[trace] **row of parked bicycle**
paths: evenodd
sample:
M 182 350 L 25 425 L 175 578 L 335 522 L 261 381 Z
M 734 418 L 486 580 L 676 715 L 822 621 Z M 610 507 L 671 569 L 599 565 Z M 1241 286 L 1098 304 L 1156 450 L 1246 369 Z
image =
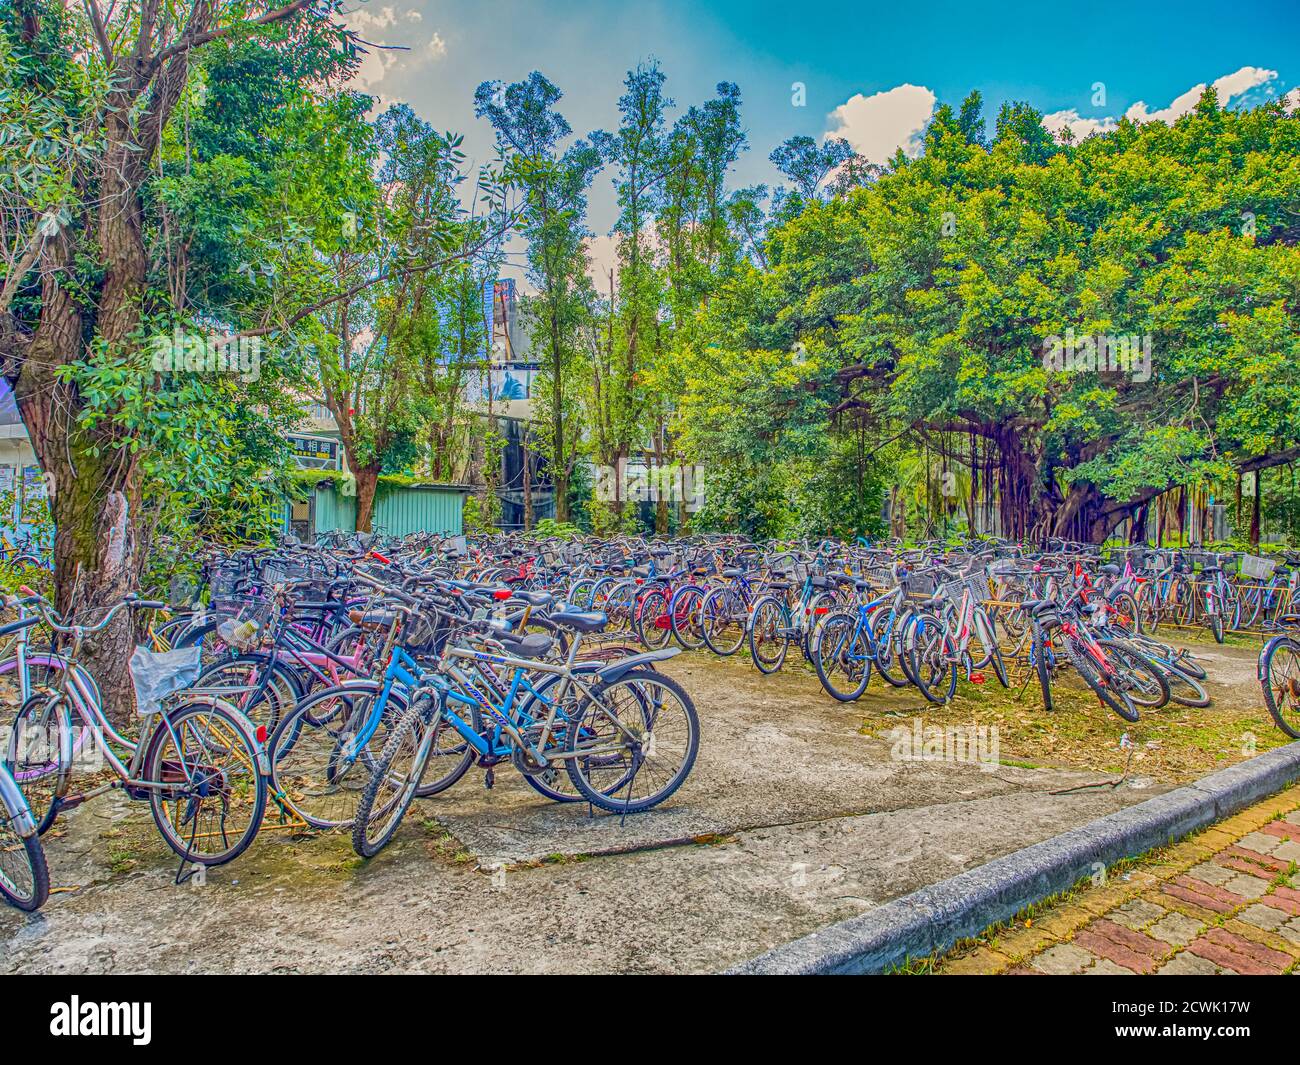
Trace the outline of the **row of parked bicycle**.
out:
M 38 840 L 62 812 L 115 787 L 149 806 L 162 838 L 180 858 L 179 881 L 194 867 L 230 862 L 251 844 L 270 805 L 283 822 L 350 832 L 356 852 L 371 857 L 392 838 L 415 798 L 437 795 L 477 768 L 488 788 L 507 762 L 542 796 L 623 815 L 649 809 L 671 797 L 689 776 L 699 748 L 699 717 L 688 693 L 658 665 L 682 648 L 731 655 L 745 648 L 762 673 L 779 671 L 794 645 L 836 699 L 860 697 L 874 670 L 890 685 L 912 685 L 934 703 L 953 697 L 960 672 L 977 681 L 986 669 L 1008 686 L 1014 665 L 1037 677 L 1046 708 L 1066 663 L 1106 705 L 1128 721 L 1168 701 L 1207 706 L 1203 671 L 1191 654 L 1159 640 L 1150 632 L 1165 622 L 1140 606 L 1147 585 L 1131 559 L 1105 564 L 1094 550 L 1060 543 L 1035 552 L 996 542 L 911 547 L 842 543 L 757 545 L 737 538 L 552 542 L 419 536 L 381 543 L 370 539 L 208 554 L 198 586 L 178 590 L 179 607 L 129 597 L 93 619 L 63 616 L 28 588 L 4 601 L 13 617 L 0 633 L 13 641 L 0 663 L 19 696 L 0 774 L 0 796 L 9 811 L 0 845 L 0 889 L 15 905 L 35 909 L 49 887 Z M 84 645 L 124 611 L 131 611 L 145 640 L 131 660 L 139 728 L 123 728 L 85 664 Z M 1293 736 L 1292 706 L 1273 701 L 1269 709 Z

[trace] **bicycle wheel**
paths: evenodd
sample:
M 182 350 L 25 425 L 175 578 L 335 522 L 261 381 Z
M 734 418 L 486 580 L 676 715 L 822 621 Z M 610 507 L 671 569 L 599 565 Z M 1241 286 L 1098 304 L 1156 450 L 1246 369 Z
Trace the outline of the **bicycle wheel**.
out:
M 391 692 L 382 717 L 368 741 L 359 750 L 355 749 L 356 739 L 373 714 L 382 686 L 376 682 L 354 682 L 320 691 L 302 700 L 283 718 L 267 745 L 273 786 L 278 799 L 310 826 L 323 829 L 348 827 L 355 816 L 360 798 L 387 740 L 392 723 L 405 708 L 405 700 Z
M 595 583 L 591 578 L 580 578 L 572 583 L 567 594 L 567 601 L 570 606 L 578 610 L 584 610 L 588 608 Z
M 910 631 L 909 661 L 915 684 L 929 702 L 939 704 L 949 702 L 955 694 L 959 666 L 955 660 L 955 646 L 941 622 L 932 615 L 921 615 Z
M 1277 726 L 1292 739 L 1300 739 L 1300 644 L 1287 636 L 1275 640 L 1266 646 L 1260 660 L 1259 673 L 1266 705 Z
M 48 899 L 49 875 L 45 855 L 38 834 L 24 835 L 16 827 L 18 822 L 27 812 L 17 806 L 21 794 L 7 801 L 0 801 L 0 894 L 12 905 L 26 912 L 36 911 Z M 9 789 L 0 784 L 0 800 L 4 800 Z
M 635 610 L 635 626 L 637 635 L 643 645 L 652 650 L 661 649 L 669 643 L 672 636 L 668 611 L 668 597 L 661 588 L 652 588 L 642 596 Z
M 875 609 L 868 618 L 875 652 L 874 664 L 877 672 L 890 686 L 898 688 L 906 687 L 911 682 L 906 675 L 901 653 L 901 633 L 903 628 L 902 619 L 895 617 L 892 632 L 888 631 L 890 625 L 891 609 L 885 605 Z
M 266 655 L 237 655 L 218 662 L 204 669 L 194 687 L 237 689 L 242 688 L 253 689 L 246 691 L 232 691 L 222 697 L 247 717 L 256 726 L 264 725 L 269 732 L 274 730 L 283 715 L 291 711 L 304 694 L 301 685 L 291 669 L 278 662 L 272 663 Z
M 1171 701 L 1187 707 L 1202 708 L 1211 706 L 1211 698 L 1197 679 L 1167 662 L 1158 662 L 1157 665 L 1161 668 L 1169 688 Z
M 421 755 L 425 750 L 426 720 L 433 702 L 425 695 L 405 711 L 393 727 L 379 759 L 363 792 L 353 824 L 353 847 L 361 857 L 371 858 L 387 844 L 400 826 L 419 786 L 422 768 Z
M 1150 583 L 1144 583 L 1139 586 L 1135 596 L 1136 610 L 1136 622 L 1139 632 L 1146 633 L 1154 633 L 1158 628 L 1160 616 L 1158 597 Z
M 1131 645 L 1119 640 L 1103 639 L 1097 642 L 1117 673 L 1114 683 L 1121 685 L 1135 706 L 1151 710 L 1160 709 L 1168 703 L 1170 695 L 1169 685 L 1163 674 L 1153 662 Z
M 608 621 L 607 631 L 613 632 L 624 631 L 632 631 L 635 619 L 636 598 L 639 587 L 635 582 L 629 580 L 613 585 L 604 597 L 603 603 L 598 602 L 600 594 L 593 594 L 593 609 L 601 610 L 606 614 Z
M 553 801 L 565 803 L 583 801 L 582 795 L 573 784 L 563 758 L 559 757 L 555 763 L 539 770 L 529 765 L 521 758 L 512 759 L 527 784 L 540 794 Z M 550 676 L 535 684 L 533 692 L 520 706 L 520 716 L 534 723 L 524 730 L 525 737 L 535 744 L 539 741 L 542 722 L 549 716 L 556 697 L 555 688 L 561 683 L 562 677 Z M 553 751 L 558 756 L 567 750 L 569 722 L 575 717 L 581 691 L 571 684 L 566 691 L 545 752 L 549 757 Z
M 739 593 L 730 588 L 716 588 L 707 593 L 700 608 L 702 638 L 706 646 L 717 655 L 726 657 L 736 653 L 745 641 L 745 612 L 743 599 Z
M 1044 709 L 1051 713 L 1054 709 L 1054 702 L 1051 689 L 1052 675 L 1052 660 L 1048 657 L 1051 653 L 1045 633 L 1038 621 L 1034 621 L 1030 656 L 1034 659 L 1035 670 L 1040 686 Z
M 1223 644 L 1225 639 L 1225 630 L 1224 619 L 1221 613 L 1216 611 L 1211 613 L 1208 620 L 1211 631 L 1216 643 Z
M 70 670 L 78 676 L 81 682 L 102 706 L 103 702 L 99 686 L 93 675 L 81 665 L 71 666 L 67 660 L 47 649 L 33 649 L 28 651 L 26 657 L 30 691 L 62 689 L 64 672 Z M 0 678 L 18 669 L 17 656 L 11 656 L 0 662 Z M 17 685 L 20 681 L 16 675 L 11 681 Z M 84 726 L 78 726 L 84 731 Z
M 1109 687 L 1100 665 L 1087 650 L 1079 646 L 1076 639 L 1066 635 L 1062 641 L 1067 656 L 1076 672 L 1089 688 L 1096 694 L 1103 704 L 1127 721 L 1134 722 L 1139 719 L 1139 711 L 1125 693 L 1112 691 Z
M 1142 633 L 1140 611 L 1136 601 L 1131 593 L 1126 591 L 1117 594 L 1110 600 L 1111 606 L 1119 613 L 1110 615 L 1112 624 L 1121 630 L 1133 634 Z
M 825 618 L 813 643 L 813 663 L 820 682 L 829 695 L 840 701 L 852 701 L 860 697 L 868 686 L 871 667 L 869 640 L 859 623 L 856 613 L 834 613 Z
M 756 667 L 764 674 L 770 674 L 780 669 L 789 647 L 789 613 L 784 603 L 772 597 L 764 597 L 756 603 L 751 617 L 748 636 L 751 657 Z
M 182 860 L 208 866 L 218 866 L 234 859 L 252 844 L 264 815 L 268 789 L 258 764 L 259 751 L 249 722 L 234 710 L 211 698 L 182 696 L 182 704 L 167 712 L 154 731 L 142 766 L 143 779 L 150 783 L 149 800 L 154 820 L 165 842 Z
M 37 691 L 26 701 L 15 716 L 4 758 L 4 766 L 22 791 L 40 834 L 46 833 L 57 817 L 58 799 L 66 793 L 75 753 L 99 752 L 86 728 L 80 727 L 75 731 L 84 734 L 80 752 L 74 751 L 74 731 L 71 713 L 63 696 L 56 692 Z
M 995 633 L 994 626 L 982 607 L 976 607 L 973 612 L 973 622 L 976 635 L 982 646 L 984 652 L 983 659 L 977 668 L 982 668 L 991 665 L 1002 687 L 1009 688 L 1009 678 L 1001 650 Z
M 683 649 L 689 651 L 698 650 L 705 647 L 699 613 L 699 609 L 704 597 L 704 590 L 694 585 L 680 587 L 674 592 L 667 611 L 671 633 Z
M 673 680 L 652 670 L 633 669 L 616 680 L 593 689 L 590 696 L 584 696 L 570 727 L 567 766 L 573 784 L 590 804 L 613 813 L 626 813 L 646 811 L 669 798 L 686 781 L 699 751 L 699 721 L 691 697 Z

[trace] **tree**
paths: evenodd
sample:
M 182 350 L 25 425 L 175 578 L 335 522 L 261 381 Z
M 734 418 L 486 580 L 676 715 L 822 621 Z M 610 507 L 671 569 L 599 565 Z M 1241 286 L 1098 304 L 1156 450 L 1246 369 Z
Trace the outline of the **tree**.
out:
M 811 136 L 799 135 L 788 139 L 770 153 L 769 159 L 793 185 L 796 193 L 804 200 L 816 200 L 822 183 L 838 168 L 858 158 L 847 140 L 840 138 L 828 138 L 819 146 Z
M 1128 123 L 1077 145 L 1056 144 L 1027 105 L 1004 106 L 991 144 L 982 141 L 973 100 L 959 114 L 937 108 L 918 159 L 898 155 L 876 181 L 850 198 L 808 203 L 768 232 L 760 270 L 737 274 L 709 304 L 707 353 L 683 397 L 687 439 L 695 454 L 730 456 L 730 462 L 791 463 L 831 440 L 864 430 L 881 443 L 897 440 L 926 453 L 997 508 L 1003 535 L 1099 540 L 1170 489 L 1231 491 L 1238 477 L 1296 457 L 1298 238 L 1292 215 L 1298 181 L 1294 162 L 1300 123 L 1276 104 L 1225 113 L 1208 93 L 1194 112 L 1169 125 Z M 1062 365 L 1055 357 L 1075 338 L 1083 355 Z
M 570 521 L 570 485 L 580 450 L 583 355 L 580 332 L 593 295 L 587 273 L 586 239 L 590 236 L 585 224 L 588 189 L 601 165 L 600 154 L 589 141 L 580 139 L 562 149 L 560 144 L 572 134 L 570 125 L 554 108 L 563 95 L 555 85 L 535 71 L 526 81 L 505 86 L 491 81 L 479 85 L 475 98 L 476 114 L 491 121 L 523 196 L 521 232 L 528 242 L 528 278 L 536 292 L 525 301 L 526 319 L 541 366 L 533 397 L 536 416 L 528 434 L 530 445 L 546 458 L 555 488 L 556 520 Z
M 96 0 L 78 7 L 39 0 L 6 0 L 0 7 L 0 86 L 5 98 L 4 167 L 17 178 L 4 194 L 6 273 L 0 293 L 0 357 L 5 375 L 13 385 L 25 426 L 52 489 L 56 597 L 61 610 L 79 604 L 102 607 L 136 586 L 143 564 L 143 481 L 163 412 L 149 407 L 152 381 L 145 359 L 150 337 L 168 315 L 167 254 L 157 254 L 167 240 L 151 202 L 164 135 L 186 92 L 192 66 L 208 45 L 229 39 L 261 36 L 279 48 L 338 57 L 340 31 L 329 19 L 334 4 L 297 0 L 276 7 L 254 3 L 164 4 L 157 0 L 120 5 L 107 17 Z M 88 649 L 92 664 L 100 669 L 110 700 L 129 706 L 124 664 L 129 656 L 130 627 L 124 620 Z

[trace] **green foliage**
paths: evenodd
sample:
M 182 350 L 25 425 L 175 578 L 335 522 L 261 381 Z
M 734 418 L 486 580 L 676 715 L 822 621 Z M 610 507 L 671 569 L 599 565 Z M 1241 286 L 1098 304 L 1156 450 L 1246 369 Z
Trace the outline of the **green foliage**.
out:
M 534 538 L 543 539 L 557 539 L 570 540 L 579 538 L 584 535 L 583 530 L 576 525 L 568 522 L 559 522 L 550 518 L 544 518 L 539 521 L 529 535 Z

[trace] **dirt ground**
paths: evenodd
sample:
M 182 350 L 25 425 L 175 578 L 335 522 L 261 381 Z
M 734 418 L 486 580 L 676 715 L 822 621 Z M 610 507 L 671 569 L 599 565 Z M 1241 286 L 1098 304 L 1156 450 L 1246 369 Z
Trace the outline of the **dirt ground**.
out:
M 628 819 L 590 814 L 585 806 L 548 804 L 506 770 L 490 792 L 476 769 L 448 793 L 417 805 L 393 844 L 369 863 L 356 858 L 343 835 L 294 835 L 269 820 L 250 852 L 197 884 L 175 885 L 176 862 L 160 841 L 145 807 L 113 794 L 70 812 L 46 838 L 55 892 L 39 916 L 0 910 L 0 972 L 697 972 L 718 970 L 774 946 L 1283 742 L 1261 705 L 1254 669 L 1257 642 L 1196 646 L 1212 677 L 1213 707 L 1194 711 L 1171 707 L 1127 726 L 1080 689 L 1047 715 L 1029 690 L 963 683 L 952 705 L 928 708 L 914 691 L 888 689 L 875 679 L 861 702 L 840 705 L 824 695 L 810 670 L 790 664 L 780 676 L 760 677 L 745 660 L 682 655 L 668 666 L 694 696 L 702 718 L 701 754 L 689 782 L 661 809 Z M 933 728 L 987 730 L 968 734 L 978 762 L 948 743 L 944 758 L 921 758 Z

